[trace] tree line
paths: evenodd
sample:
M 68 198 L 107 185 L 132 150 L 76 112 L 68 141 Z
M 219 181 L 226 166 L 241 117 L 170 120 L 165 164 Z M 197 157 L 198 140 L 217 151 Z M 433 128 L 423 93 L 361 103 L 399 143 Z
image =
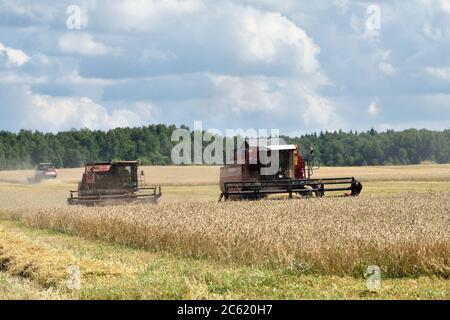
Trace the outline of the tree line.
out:
M 439 131 L 421 130 L 411 129 L 399 132 L 388 130 L 384 132 L 378 132 L 373 129 L 366 132 L 323 132 L 319 134 L 310 134 L 295 138 L 285 137 L 288 142 L 298 144 L 302 150 L 303 154 L 307 154 L 309 146 L 315 148 L 315 154 L 320 160 L 322 165 L 331 166 L 355 166 L 378 165 L 398 165 L 419 164 L 426 161 L 438 163 L 450 163 L 450 130 Z
M 123 159 L 121 160 L 139 159 L 144 165 L 171 165 L 171 150 L 178 142 L 171 141 L 172 132 L 178 127 L 159 124 L 142 127 L 132 128 L 118 128 L 107 131 L 90 130 L 85 129 L 54 133 L 45 133 L 37 131 L 22 130 L 16 133 L 5 131 L 0 131 L 0 170 L 33 168 L 39 162 L 53 162 L 58 168 L 83 166 L 87 162 Z M 297 143 L 304 154 L 308 154 L 310 146 L 314 148 L 316 156 L 320 159 L 322 165 L 333 166 L 393 165 L 402 164 L 418 164 L 424 161 L 430 161 L 438 163 L 450 163 L 450 130 L 439 131 L 421 130 L 412 129 L 399 132 L 391 131 L 379 132 L 372 130 L 365 132 L 347 132 L 339 131 L 308 134 L 298 137 L 284 137 L 288 143 Z M 181 128 L 189 129 L 183 125 Z

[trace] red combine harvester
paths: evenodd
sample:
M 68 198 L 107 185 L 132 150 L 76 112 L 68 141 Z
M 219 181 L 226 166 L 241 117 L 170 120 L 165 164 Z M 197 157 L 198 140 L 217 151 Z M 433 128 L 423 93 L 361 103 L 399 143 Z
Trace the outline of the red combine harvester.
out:
M 319 165 L 315 165 L 314 150 L 311 149 L 310 159 L 303 158 L 298 149 L 297 145 L 286 144 L 281 138 L 276 138 L 284 144 L 271 145 L 262 143 L 257 139 L 246 139 L 244 149 L 241 154 L 235 151 L 233 164 L 228 164 L 220 169 L 220 187 L 221 193 L 220 200 L 256 200 L 266 197 L 271 194 L 288 194 L 291 199 L 295 194 L 306 197 L 321 197 L 330 192 L 346 192 L 343 196 L 358 196 L 362 190 L 362 184 L 353 177 L 331 178 L 321 178 L 315 179 L 311 178 L 315 169 L 319 169 Z M 275 174 L 265 175 L 261 174 L 261 170 L 271 166 L 263 164 L 262 157 L 272 157 L 274 152 L 278 153 L 279 162 Z M 270 143 L 271 139 L 264 139 L 266 141 Z
M 67 200 L 69 205 L 85 205 L 87 206 L 128 203 L 141 202 L 156 202 L 162 195 L 160 186 L 153 186 L 149 187 L 145 186 L 144 175 L 143 171 L 139 172 L 139 161 L 119 161 L 117 162 L 99 162 L 87 164 L 77 191 L 70 191 L 70 196 Z
M 28 182 L 31 183 L 38 183 L 44 180 L 47 180 L 56 179 L 58 175 L 58 171 L 52 163 L 39 163 L 36 169 L 34 176 L 28 178 Z

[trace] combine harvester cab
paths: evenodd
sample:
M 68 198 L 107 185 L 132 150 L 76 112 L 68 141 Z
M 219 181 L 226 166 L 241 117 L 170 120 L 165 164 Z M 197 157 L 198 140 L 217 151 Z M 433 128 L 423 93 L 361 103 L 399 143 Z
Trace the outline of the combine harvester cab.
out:
M 233 164 L 228 164 L 220 169 L 220 200 L 257 200 L 272 194 L 288 194 L 290 199 L 295 195 L 306 197 L 322 197 L 327 193 L 335 194 L 340 192 L 342 196 L 358 196 L 362 190 L 362 184 L 353 177 L 323 178 L 313 179 L 312 175 L 320 166 L 315 164 L 314 152 L 313 148 L 309 159 L 304 159 L 300 153 L 297 145 L 288 145 L 280 138 L 282 144 L 270 145 L 263 145 L 256 139 L 246 140 L 244 150 L 240 154 L 235 150 Z M 261 156 L 270 157 L 274 152 L 278 153 L 279 159 L 277 174 L 267 175 L 260 174 L 262 169 L 271 165 L 262 165 Z M 263 139 L 269 141 L 271 139 Z
M 144 171 L 139 172 L 139 161 L 120 161 L 118 162 L 100 162 L 87 164 L 77 191 L 70 191 L 70 196 L 67 200 L 69 205 L 84 205 L 88 206 L 120 204 L 129 203 L 156 203 L 162 195 L 160 186 L 145 186 Z

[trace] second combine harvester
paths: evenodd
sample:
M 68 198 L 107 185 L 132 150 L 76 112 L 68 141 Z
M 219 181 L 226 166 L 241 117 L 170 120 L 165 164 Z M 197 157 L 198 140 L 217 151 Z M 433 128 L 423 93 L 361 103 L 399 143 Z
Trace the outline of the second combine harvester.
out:
M 259 140 L 255 139 L 246 139 L 242 153 L 235 152 L 233 161 L 220 169 L 220 185 L 221 193 L 220 200 L 253 200 L 260 199 L 272 194 L 287 194 L 291 197 L 297 195 L 308 197 L 314 196 L 321 197 L 330 192 L 339 192 L 345 196 L 358 196 L 362 189 L 362 184 L 353 177 L 325 178 L 312 179 L 312 174 L 319 166 L 315 164 L 314 153 L 312 149 L 309 159 L 305 159 L 300 153 L 297 145 L 287 144 L 280 138 L 276 138 L 281 143 L 272 145 L 268 144 L 272 139 Z M 263 168 L 271 165 L 264 165 L 261 157 L 269 157 L 278 152 L 278 166 L 273 174 L 265 175 L 261 174 Z M 263 140 L 266 144 L 261 143 Z
M 87 164 L 77 191 L 70 191 L 70 196 L 67 201 L 71 205 L 83 205 L 90 206 L 108 204 L 143 202 L 155 202 L 162 196 L 161 187 L 157 186 L 146 186 L 144 179 L 144 172 L 139 170 L 139 161 L 118 161 L 116 162 L 99 162 Z

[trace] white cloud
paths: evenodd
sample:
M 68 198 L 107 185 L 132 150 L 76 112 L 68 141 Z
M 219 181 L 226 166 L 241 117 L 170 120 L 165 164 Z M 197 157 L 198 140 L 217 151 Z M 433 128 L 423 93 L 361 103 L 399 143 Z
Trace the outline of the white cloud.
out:
M 65 4 L 45 0 L 35 6 L 23 1 L 0 1 L 0 18 L 5 28 L 0 28 L 0 40 L 13 39 L 24 52 L 14 51 L 0 43 L 0 68 L 6 60 L 7 69 L 0 71 L 0 87 L 5 96 L 9 86 L 27 86 L 32 90 L 30 116 L 23 115 L 29 126 L 40 117 L 36 110 L 64 110 L 74 121 L 61 121 L 61 128 L 103 124 L 105 128 L 128 123 L 140 123 L 137 117 L 153 119 L 158 109 L 151 102 L 166 108 L 161 114 L 165 123 L 190 124 L 195 117 L 201 117 L 217 126 L 232 124 L 265 127 L 276 126 L 290 130 L 308 131 L 346 126 L 375 127 L 380 120 L 390 123 L 420 119 L 425 117 L 443 119 L 448 104 L 439 105 L 439 111 L 430 112 L 439 101 L 421 102 L 417 96 L 427 93 L 446 93 L 447 87 L 433 78 L 450 82 L 449 61 L 447 57 L 450 33 L 449 0 L 416 0 L 413 4 L 399 0 L 378 2 L 383 9 L 381 29 L 372 34 L 367 31 L 367 7 L 373 2 L 365 1 L 332 0 L 328 3 L 319 1 L 229 0 L 114 0 L 79 1 L 79 5 L 90 13 L 89 28 L 70 32 L 66 28 Z M 20 128 L 19 120 L 9 121 L 3 112 L 3 128 Z M 15 93 L 1 110 L 11 114 L 15 111 L 8 107 L 19 93 Z M 94 118 L 92 122 L 75 112 L 76 105 Z M 53 130 L 59 125 L 42 119 L 43 126 Z M 371 101 L 377 95 L 383 103 L 381 111 L 378 100 Z M 415 104 L 415 112 L 403 112 Z M 42 109 L 35 107 L 41 96 Z M 398 103 L 399 95 L 408 96 Z M 27 66 L 19 69 L 8 66 Z M 41 60 L 36 56 L 45 53 Z
M 8 47 L 7 47 L 2 43 L 0 41 L 0 55 L 6 55 L 7 58 L 9 62 L 17 66 L 21 66 L 28 62 L 30 58 L 29 57 L 26 53 L 21 50 Z
M 0 12 L 4 13 L 10 17 L 18 17 L 22 20 L 37 22 L 43 22 L 48 23 L 52 21 L 56 17 L 61 14 L 59 3 L 52 3 L 52 5 L 42 5 L 43 1 L 38 3 L 30 1 L 20 1 L 2 0 L 0 3 Z
M 300 126 L 309 130 L 314 129 L 333 130 L 344 124 L 331 101 L 317 94 L 313 88 L 306 85 L 302 80 L 271 77 L 236 77 L 224 75 L 217 75 L 209 74 L 208 76 L 215 88 L 215 94 L 207 103 L 219 113 L 237 117 L 247 126 L 256 126 L 252 117 L 266 119 L 267 124 L 295 128 Z
M 391 64 L 383 61 L 379 63 L 379 70 L 384 74 L 390 76 L 394 75 L 397 73 L 397 69 Z
M 216 87 L 219 99 L 228 106 L 233 112 L 254 111 L 258 112 L 274 110 L 274 109 L 282 107 L 283 95 L 278 91 L 270 91 L 269 84 L 265 79 L 259 78 L 243 78 L 211 74 L 209 77 L 212 82 Z
M 319 128 L 328 130 L 332 130 L 337 129 L 342 125 L 340 117 L 336 114 L 336 110 L 335 108 L 328 99 L 312 94 L 306 94 L 306 100 L 308 105 L 306 110 L 303 115 L 303 119 L 306 125 L 311 128 Z
M 98 8 L 101 16 L 96 22 L 100 28 L 113 32 L 122 33 L 128 37 L 143 33 L 152 41 L 149 46 L 164 44 L 165 48 L 151 48 L 144 50 L 143 56 L 158 61 L 169 61 L 176 58 L 179 63 L 185 65 L 202 63 L 209 72 L 221 72 L 225 63 L 239 72 L 248 68 L 263 67 L 278 67 L 278 72 L 301 73 L 309 74 L 320 71 L 317 57 L 321 50 L 307 33 L 285 16 L 277 12 L 264 10 L 240 3 L 221 0 L 212 2 L 197 0 L 177 1 L 179 0 L 153 1 L 130 0 L 132 1 L 115 1 L 104 8 Z M 115 19 L 118 15 L 122 19 Z M 170 41 L 166 38 L 170 34 Z
M 342 12 L 345 13 L 348 11 L 349 7 L 349 0 L 334 0 L 335 5 L 339 7 Z
M 17 85 L 30 84 L 34 85 L 43 84 L 47 82 L 47 78 L 45 77 L 34 77 L 26 74 L 22 74 L 9 72 L 0 72 L 0 84 L 5 85 Z
M 73 53 L 90 56 L 96 56 L 103 55 L 109 52 L 111 52 L 111 48 L 107 47 L 103 44 L 94 40 L 91 34 L 83 32 L 69 32 L 62 35 L 59 40 L 59 47 L 63 52 L 68 53 Z
M 381 7 L 377 5 L 361 4 L 357 5 L 365 9 L 365 14 L 361 14 L 357 15 L 353 14 L 350 19 L 350 26 L 355 33 L 362 39 L 367 40 L 371 42 L 376 43 L 380 42 L 381 26 Z
M 289 59 L 294 61 L 294 66 L 299 68 L 306 73 L 311 73 L 317 71 L 319 63 L 316 58 L 320 51 L 320 49 L 306 33 L 304 30 L 298 27 L 291 21 L 279 13 L 267 12 L 263 12 L 250 8 L 241 8 L 237 26 L 239 27 L 239 32 L 236 32 L 240 41 L 240 45 L 243 51 L 244 59 L 252 62 L 256 60 L 267 63 L 271 63 L 275 60 L 284 59 L 283 55 L 289 54 Z
M 236 1 L 158 1 L 133 1 L 116 1 L 107 7 L 102 18 L 104 30 L 112 30 L 127 37 L 141 38 L 144 33 L 149 40 L 149 46 L 133 55 L 154 62 L 149 69 L 159 69 L 161 64 L 168 67 L 181 80 L 183 76 L 177 68 L 200 74 L 207 74 L 206 96 L 194 102 L 198 105 L 209 105 L 208 110 L 202 117 L 217 117 L 217 113 L 223 118 L 234 117 L 245 124 L 254 125 L 258 122 L 254 119 L 266 120 L 269 127 L 274 117 L 290 126 L 311 126 L 317 125 L 321 128 L 335 125 L 337 117 L 330 101 L 321 98 L 317 91 L 320 87 L 329 82 L 323 72 L 319 60 L 320 48 L 312 37 L 285 15 L 278 12 L 264 9 L 256 5 L 245 5 Z M 186 101 L 180 101 L 180 109 L 187 104 L 196 105 L 186 97 Z M 122 19 L 111 19 L 119 13 Z M 319 113 L 313 116 L 316 109 L 320 109 Z M 197 90 L 204 89 L 199 86 Z
M 440 28 L 436 28 L 434 29 L 430 24 L 426 23 L 425 22 L 423 29 L 424 34 L 429 38 L 435 41 L 443 41 L 445 37 L 443 34 L 442 30 Z
M 135 106 L 135 112 L 142 118 L 140 119 L 145 119 L 146 121 L 155 119 L 157 110 L 157 107 L 149 103 L 145 102 L 137 102 Z
M 118 127 L 137 126 L 145 124 L 154 121 L 150 117 L 149 106 L 141 104 L 137 106 L 135 110 L 129 109 L 118 109 L 109 111 L 103 106 L 86 97 L 54 97 L 43 95 L 32 95 L 31 102 L 27 109 L 25 116 L 24 123 L 25 127 L 38 129 L 48 131 L 68 130 L 72 128 L 107 129 Z
M 375 98 L 370 104 L 368 108 L 368 113 L 372 116 L 374 116 L 378 115 L 381 111 L 379 105 L 379 99 L 377 98 Z
M 439 0 L 439 3 L 442 9 L 446 12 L 450 14 L 450 0 Z
M 377 49 L 374 58 L 379 61 L 378 66 L 379 71 L 383 74 L 388 76 L 392 76 L 397 74 L 398 73 L 398 69 L 392 65 L 389 61 L 389 58 L 391 54 L 391 50 L 387 50 Z
M 79 75 L 79 71 L 77 70 L 73 70 L 70 74 L 66 74 L 59 78 L 58 79 L 59 82 L 62 82 L 68 85 L 84 86 L 105 87 L 112 84 L 116 84 L 124 82 L 126 80 L 116 80 L 96 78 L 86 78 Z
M 162 26 L 170 25 L 188 17 L 203 11 L 205 6 L 202 0 L 168 0 L 164 1 L 152 0 L 120 0 L 112 2 L 107 1 L 108 5 L 104 9 L 106 19 L 105 23 L 122 30 L 136 32 L 150 32 L 160 30 Z M 120 13 L 120 19 L 115 19 L 109 20 L 111 16 L 116 16 Z
M 426 67 L 426 72 L 430 75 L 436 78 L 441 80 L 450 81 L 450 67 L 443 67 L 439 68 L 433 67 L 428 67 L 427 69 Z

